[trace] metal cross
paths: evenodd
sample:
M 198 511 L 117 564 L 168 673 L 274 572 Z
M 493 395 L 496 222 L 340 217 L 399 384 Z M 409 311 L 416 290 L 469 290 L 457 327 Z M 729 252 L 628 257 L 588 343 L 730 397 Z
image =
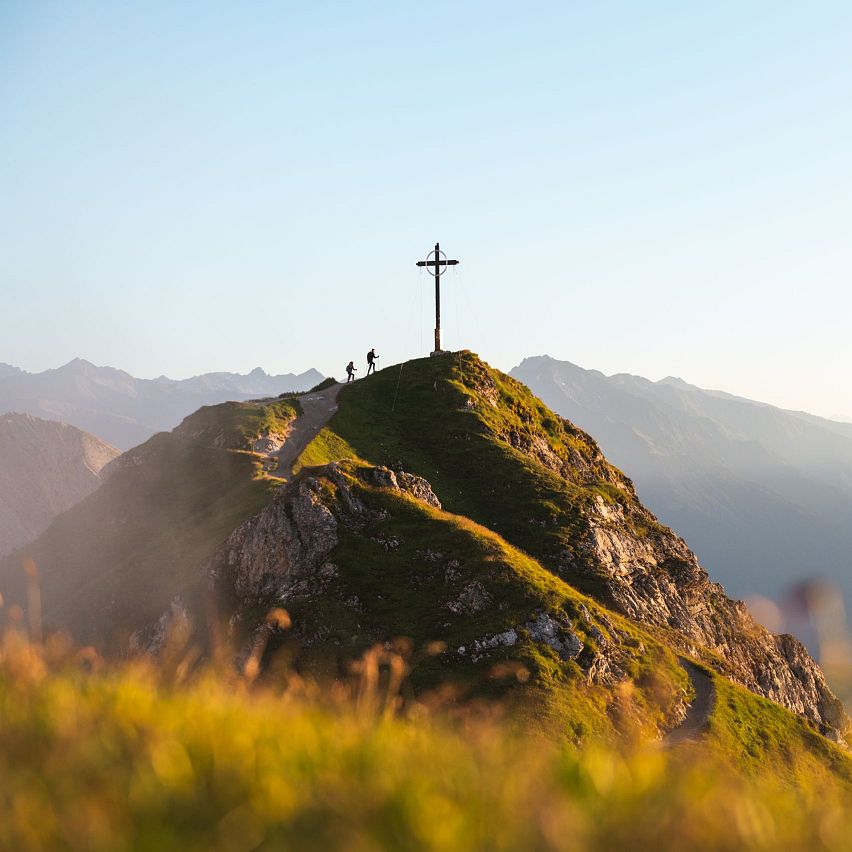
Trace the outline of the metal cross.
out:
M 442 268 L 458 264 L 459 260 L 448 260 L 445 253 L 441 251 L 437 242 L 433 251 L 428 254 L 426 260 L 417 262 L 417 267 L 426 267 L 428 272 L 435 277 L 435 295 L 436 315 L 435 338 L 435 349 L 430 355 L 441 354 L 440 292 L 440 280 Z

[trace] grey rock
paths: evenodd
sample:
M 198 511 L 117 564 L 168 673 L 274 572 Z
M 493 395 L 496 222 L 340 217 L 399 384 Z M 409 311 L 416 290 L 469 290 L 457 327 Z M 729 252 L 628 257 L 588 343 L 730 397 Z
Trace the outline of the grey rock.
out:
M 458 596 L 446 604 L 447 609 L 458 615 L 472 615 L 483 610 L 491 604 L 492 597 L 485 588 L 477 579 L 466 586 Z
M 510 628 L 500 633 L 491 636 L 476 640 L 472 644 L 472 654 L 481 655 L 482 652 L 500 647 L 510 647 L 515 645 L 519 638 L 517 632 L 514 628 Z
M 449 584 L 455 582 L 461 578 L 460 564 L 457 560 L 453 560 L 448 563 L 444 573 L 444 581 Z
M 598 496 L 587 511 L 589 531 L 581 550 L 588 564 L 593 564 L 595 573 L 604 580 L 617 607 L 637 621 L 673 629 L 684 637 L 683 652 L 695 654 L 700 646 L 709 649 L 723 659 L 722 673 L 754 692 L 772 700 L 815 723 L 824 732 L 840 738 L 847 723 L 843 707 L 830 690 L 822 672 L 801 643 L 790 635 L 775 636 L 753 620 L 742 602 L 729 600 L 721 586 L 712 582 L 684 541 L 662 526 L 638 503 L 628 509 L 619 504 L 611 505 Z M 634 531 L 637 521 L 653 531 L 640 537 Z
M 396 475 L 393 471 L 386 467 L 377 467 L 372 470 L 371 476 L 374 484 L 380 487 L 389 488 L 396 490 L 400 490 Z
M 309 476 L 280 491 L 274 500 L 259 513 L 238 527 L 229 537 L 208 568 L 208 573 L 215 578 L 224 578 L 240 598 L 276 597 L 283 601 L 294 595 L 309 593 L 311 579 L 323 584 L 334 576 L 333 567 L 326 560 L 338 542 L 338 519 L 325 502 L 317 477 Z
M 436 563 L 445 560 L 445 555 L 438 551 L 434 551 L 429 548 L 423 550 L 419 550 L 415 553 L 419 558 L 427 562 Z
M 157 654 L 164 646 L 169 636 L 178 633 L 188 634 L 192 627 L 191 620 L 187 609 L 180 596 L 176 596 L 171 602 L 168 609 L 163 613 L 157 621 L 145 629 L 134 631 L 129 638 L 128 649 L 131 654 Z
M 416 499 L 438 509 L 442 508 L 441 503 L 438 498 L 434 493 L 429 482 L 424 478 L 404 472 L 398 472 L 398 480 L 401 489 Z
M 563 660 L 574 660 L 580 655 L 584 646 L 577 635 L 566 625 L 561 624 L 548 613 L 540 613 L 535 620 L 524 625 L 533 640 L 547 645 L 555 650 Z
M 386 467 L 381 466 L 372 469 L 370 476 L 374 484 L 380 487 L 388 488 L 406 493 L 418 500 L 436 508 L 441 508 L 441 504 L 427 480 L 401 470 L 396 472 Z

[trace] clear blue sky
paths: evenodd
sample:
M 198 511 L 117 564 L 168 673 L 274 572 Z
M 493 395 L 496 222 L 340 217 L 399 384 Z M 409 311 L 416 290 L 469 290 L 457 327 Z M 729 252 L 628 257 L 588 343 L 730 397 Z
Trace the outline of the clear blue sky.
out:
M 462 262 L 445 286 L 445 345 L 471 348 L 505 370 L 527 355 L 545 353 L 609 372 L 682 376 L 689 381 L 823 414 L 852 413 L 852 294 L 852 4 L 845 2 L 545 2 L 85 3 L 0 1 L 0 359 L 36 371 L 80 356 L 145 376 L 183 376 L 215 369 L 319 370 L 341 374 L 345 362 L 375 344 L 385 364 L 430 350 L 432 283 L 413 266 L 436 240 Z

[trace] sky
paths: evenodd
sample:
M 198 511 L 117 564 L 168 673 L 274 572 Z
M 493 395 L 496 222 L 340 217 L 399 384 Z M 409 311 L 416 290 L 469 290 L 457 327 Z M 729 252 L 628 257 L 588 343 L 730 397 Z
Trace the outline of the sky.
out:
M 81 357 L 142 376 L 186 376 L 214 370 L 288 372 L 314 368 L 336 376 L 374 345 L 384 366 L 430 352 L 434 325 L 432 279 L 415 266 L 437 242 L 460 263 L 443 279 L 444 346 L 471 349 L 506 371 L 527 356 L 545 354 L 609 373 L 629 372 L 657 379 L 668 375 L 791 408 L 852 417 L 852 228 L 852 4 L 845 2 L 326 2 L 0 2 L 0 360 L 35 372 Z

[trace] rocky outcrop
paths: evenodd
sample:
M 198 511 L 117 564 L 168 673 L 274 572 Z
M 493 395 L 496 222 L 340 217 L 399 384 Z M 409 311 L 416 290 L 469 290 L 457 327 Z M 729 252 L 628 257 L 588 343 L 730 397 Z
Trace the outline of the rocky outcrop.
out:
M 610 603 L 634 620 L 677 631 L 683 652 L 700 657 L 704 648 L 716 655 L 716 668 L 755 693 L 770 699 L 815 723 L 826 736 L 841 742 L 849 722 L 841 704 L 828 687 L 822 671 L 800 642 L 790 635 L 773 635 L 753 620 L 743 603 L 729 599 L 720 585 L 712 582 L 684 541 L 662 525 L 637 502 L 609 503 L 599 496 L 585 506 L 586 534 L 574 551 L 557 555 L 558 572 L 569 580 L 579 574 L 594 575 L 596 582 L 603 582 Z
M 555 651 L 562 661 L 577 660 L 584 648 L 583 643 L 573 630 L 569 620 L 561 613 L 539 612 L 534 619 L 524 624 L 520 629 L 526 632 L 533 641 L 547 646 Z M 469 647 L 463 645 L 456 650 L 462 656 L 469 654 L 475 663 L 489 651 L 501 647 L 512 647 L 520 640 L 519 629 L 511 628 L 501 632 L 474 640 Z
M 269 455 L 278 452 L 284 445 L 287 439 L 287 433 L 266 432 L 255 439 L 251 444 L 251 451 L 263 455 Z
M 332 587 L 341 573 L 332 559 L 344 530 L 367 536 L 371 522 L 388 517 L 385 509 L 367 508 L 358 496 L 350 478 L 337 464 L 330 464 L 304 474 L 279 491 L 275 499 L 258 514 L 238 527 L 206 569 L 215 585 L 238 603 L 235 618 L 258 611 L 255 602 L 262 602 L 264 607 L 330 599 L 336 595 Z M 590 683 L 611 684 L 624 679 L 625 643 L 637 644 L 603 617 L 612 640 L 605 637 L 584 605 L 578 627 L 595 641 L 594 647 L 586 647 L 573 623 L 562 610 L 536 612 L 528 622 L 476 639 L 454 652 L 477 663 L 497 649 L 514 647 L 522 638 L 552 650 L 563 662 L 578 661 Z M 494 597 L 478 578 L 465 583 L 462 562 L 430 548 L 416 551 L 416 557 L 431 568 L 434 579 L 456 590 L 443 606 L 454 616 L 469 618 L 496 606 Z M 431 506 L 441 506 L 427 480 L 385 467 L 360 468 L 357 475 L 369 486 L 392 490 Z M 331 625 L 299 624 L 300 640 L 307 645 L 327 637 Z M 402 544 L 398 540 L 372 537 L 373 541 L 389 550 Z M 353 612 L 361 612 L 360 600 L 350 595 L 343 604 Z M 163 635 L 163 619 L 151 630 L 154 637 Z M 263 630 L 263 623 L 258 623 L 254 629 Z
M 402 470 L 394 471 L 386 467 L 381 466 L 373 469 L 372 478 L 373 483 L 379 486 L 407 493 L 414 498 L 436 508 L 441 509 L 441 504 L 427 480 L 423 478 L 406 472 Z
M 547 645 L 557 652 L 561 660 L 573 660 L 579 656 L 584 647 L 578 636 L 574 633 L 566 619 L 554 618 L 551 614 L 543 612 L 539 614 L 535 620 L 526 624 L 525 627 L 533 640 Z
M 224 546 L 208 569 L 212 576 L 224 579 L 240 599 L 272 598 L 284 602 L 295 595 L 321 591 L 324 582 L 333 576 L 334 568 L 326 561 L 338 542 L 338 519 L 323 500 L 321 480 L 315 476 L 307 476 L 295 482 L 292 487 L 284 488 L 261 512 L 239 526 L 227 539 Z M 349 509 L 356 511 L 360 508 L 349 494 Z M 329 474 L 334 476 L 336 471 L 330 469 Z
M 343 524 L 360 529 L 369 519 L 369 514 L 338 465 L 333 463 L 298 478 L 290 485 L 281 489 L 276 496 L 262 511 L 239 526 L 228 538 L 223 547 L 207 567 L 207 573 L 218 582 L 223 582 L 242 600 L 258 599 L 275 600 L 285 604 L 296 597 L 317 597 L 337 574 L 337 568 L 328 560 L 339 541 L 339 526 Z M 431 506 L 441 507 L 426 479 L 376 466 L 361 472 L 372 485 L 402 493 Z M 388 549 L 398 546 L 398 542 L 384 540 L 380 542 Z
M 837 585 L 845 594 L 847 609 L 852 603 L 852 573 L 844 556 L 852 551 L 852 426 L 708 391 L 670 377 L 656 382 L 625 374 L 610 376 L 545 356 L 528 358 L 510 374 L 527 385 L 548 407 L 592 433 L 609 459 L 631 475 L 645 504 L 687 540 L 716 580 L 737 597 L 754 592 L 778 601 L 794 578 L 820 577 Z M 767 557 L 771 552 L 772 571 L 767 573 Z

